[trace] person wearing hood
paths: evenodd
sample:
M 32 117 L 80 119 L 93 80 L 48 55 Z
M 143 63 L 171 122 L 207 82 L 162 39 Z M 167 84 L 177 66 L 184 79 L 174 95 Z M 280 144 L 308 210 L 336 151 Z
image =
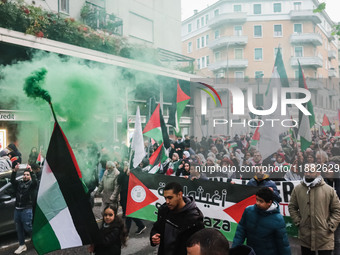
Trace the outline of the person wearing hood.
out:
M 165 185 L 163 195 L 166 201 L 163 205 L 158 208 L 157 220 L 154 224 L 150 234 L 150 242 L 153 247 L 159 244 L 158 255 L 186 255 L 186 242 L 194 233 L 204 228 L 203 215 L 201 211 L 200 211 L 192 197 L 183 197 L 183 187 L 178 183 L 172 182 Z
M 242 217 L 237 227 L 232 247 L 236 247 L 243 244 L 245 240 L 247 245 L 253 248 L 256 254 L 267 255 L 290 255 L 291 253 L 288 238 L 286 231 L 286 225 L 283 217 L 280 213 L 278 204 L 274 199 L 274 193 L 269 187 L 264 187 L 256 192 L 256 204 L 247 207 L 243 213 Z
M 269 179 L 269 175 L 262 170 L 262 165 L 259 164 L 259 165 L 254 166 L 257 167 L 257 170 L 254 177 L 252 179 L 251 178 L 247 184 L 248 186 L 267 187 L 273 191 L 274 200 L 279 203 L 281 202 L 281 198 L 275 182 Z
M 12 143 L 8 145 L 6 149 L 10 150 L 9 151 L 8 155 L 12 163 L 12 169 L 14 169 L 17 164 L 21 164 L 22 160 L 21 155 L 22 155 L 17 148 L 15 144 Z
M 1 150 L 3 151 L 0 151 L 0 172 L 4 172 L 8 171 L 12 169 L 12 163 L 10 159 L 7 155 L 7 152 L 5 150 Z
M 322 177 L 320 172 L 316 171 L 316 165 L 312 163 L 305 165 L 304 170 L 305 170 L 304 177 L 300 184 L 293 189 L 288 207 L 290 215 L 292 220 L 299 230 L 299 236 L 301 247 L 301 255 L 315 254 L 317 250 L 319 255 L 332 254 L 334 247 L 334 233 L 340 221 L 340 202 L 335 190 L 331 186 L 327 185 Z
M 106 171 L 105 171 L 102 179 L 96 192 L 96 196 L 99 196 L 102 192 L 102 206 L 101 211 L 105 211 L 103 209 L 109 205 L 114 205 L 117 209 L 118 207 L 118 202 L 119 190 L 118 177 L 120 173 L 116 167 L 115 163 L 111 161 L 107 161 L 106 166 Z

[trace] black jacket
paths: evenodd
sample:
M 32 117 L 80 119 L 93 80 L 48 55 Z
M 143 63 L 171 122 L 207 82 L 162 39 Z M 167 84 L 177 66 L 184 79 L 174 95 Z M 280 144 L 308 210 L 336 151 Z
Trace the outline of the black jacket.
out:
M 159 255 L 183 255 L 187 254 L 186 251 L 186 243 L 191 235 L 199 230 L 204 228 L 203 215 L 194 202 L 193 198 L 189 197 L 183 197 L 184 201 L 186 204 L 179 212 L 175 212 L 168 209 L 167 205 L 165 203 L 159 208 L 157 220 L 154 224 L 152 229 L 150 233 L 150 239 L 151 245 L 153 245 L 151 239 L 154 234 L 159 233 L 161 238 L 160 245 L 158 252 Z
M 15 207 L 24 208 L 31 208 L 35 198 L 37 185 L 37 180 L 36 176 L 33 171 L 31 174 L 32 179 L 30 181 L 16 180 L 16 172 L 13 171 L 11 177 L 11 182 L 16 191 L 16 198 Z
M 95 248 L 94 251 L 96 255 L 120 255 L 121 253 L 120 227 L 119 222 L 114 221 L 114 222 L 107 227 L 102 227 L 100 230 L 100 235 L 99 242 L 95 244 Z

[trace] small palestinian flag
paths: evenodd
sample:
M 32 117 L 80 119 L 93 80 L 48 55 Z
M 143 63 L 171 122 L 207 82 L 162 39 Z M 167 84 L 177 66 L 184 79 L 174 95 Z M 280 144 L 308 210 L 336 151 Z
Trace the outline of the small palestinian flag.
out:
M 178 133 L 180 132 L 180 119 L 184 110 L 190 99 L 190 96 L 186 95 L 181 88 L 178 81 L 177 82 L 177 94 L 176 101 L 173 102 L 170 111 L 168 122 L 169 125 L 173 126 L 177 134 Z
M 259 127 L 258 125 L 252 137 L 252 139 L 250 145 L 252 146 L 256 146 L 259 140 L 260 140 L 260 136 L 259 129 L 260 125 Z
M 168 157 L 166 155 L 164 147 L 163 144 L 163 142 L 151 156 L 150 156 L 149 160 L 150 170 L 150 171 L 148 172 L 153 174 L 159 171 L 160 168 L 162 163 L 164 163 Z
M 237 143 L 235 142 L 230 142 L 232 143 L 228 143 L 228 149 L 231 148 L 237 147 Z
M 170 148 L 170 142 L 165 124 L 160 106 L 160 104 L 159 103 L 150 118 L 143 131 L 143 134 L 153 139 L 159 144 L 163 143 L 166 148 Z
M 82 176 L 74 155 L 72 150 L 62 130 L 56 121 L 52 135 L 46 157 L 42 173 L 38 194 L 33 224 L 33 233 L 32 238 L 34 246 L 38 254 L 45 254 L 57 250 L 86 245 L 95 242 L 98 235 L 98 227 L 90 205 L 85 184 L 81 180 Z

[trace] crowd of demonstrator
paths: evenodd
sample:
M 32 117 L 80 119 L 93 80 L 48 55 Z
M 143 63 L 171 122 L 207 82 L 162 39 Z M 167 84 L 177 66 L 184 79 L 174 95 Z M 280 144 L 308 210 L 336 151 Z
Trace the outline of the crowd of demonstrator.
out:
M 246 135 L 232 137 L 203 137 L 199 143 L 196 138 L 184 136 L 170 142 L 170 147 L 167 151 L 168 159 L 160 165 L 150 166 L 148 158 L 158 147 L 157 143 L 151 146 L 145 141 L 145 151 L 147 155 L 134 171 L 150 172 L 172 176 L 179 176 L 189 180 L 200 179 L 206 180 L 221 177 L 234 184 L 233 179 L 248 179 L 247 185 L 263 187 L 256 194 L 256 204 L 246 209 L 238 226 L 233 243 L 233 248 L 229 249 L 228 242 L 212 230 L 204 230 L 203 216 L 192 198 L 184 197 L 180 186 L 176 183 L 168 183 L 164 190 L 165 204 L 159 208 L 158 219 L 150 233 L 151 245 L 159 245 L 159 254 L 291 254 L 283 218 L 280 213 L 278 203 L 282 200 L 274 182 L 280 180 L 292 181 L 297 180 L 302 182 L 293 191 L 288 209 L 294 224 L 298 227 L 302 254 L 333 254 L 340 254 L 340 231 L 337 226 L 340 221 L 340 203 L 338 197 L 340 193 L 339 165 L 340 161 L 340 139 L 327 135 L 314 136 L 313 141 L 309 148 L 302 152 L 299 143 L 292 137 L 281 137 L 281 148 L 264 160 L 256 146 L 252 146 L 250 137 Z M 98 254 L 120 254 L 121 247 L 125 245 L 133 220 L 138 227 L 136 234 L 141 234 L 146 228 L 142 220 L 125 216 L 126 211 L 129 176 L 131 168 L 129 162 L 130 156 L 128 148 L 121 144 L 110 145 L 99 147 L 94 143 L 90 143 L 83 147 L 77 146 L 73 149 L 83 175 L 83 179 L 90 193 L 102 197 L 103 224 L 101 228 L 102 242 L 90 246 L 89 251 Z M 34 206 L 36 194 L 35 186 L 39 186 L 40 166 L 36 162 L 38 154 L 34 147 L 29 155 L 29 165 L 22 181 L 15 181 L 17 163 L 21 163 L 21 154 L 14 144 L 10 144 L 6 149 L 0 152 L 0 172 L 12 168 L 12 182 L 18 191 L 15 218 L 20 246 L 14 253 L 19 254 L 26 250 L 23 237 L 32 230 L 32 213 Z M 244 166 L 254 167 L 255 171 L 246 174 L 239 170 Z M 116 213 L 120 205 L 123 210 L 124 222 Z M 209 172 L 203 167 L 211 167 L 225 170 Z M 215 236 L 214 240 L 208 242 L 207 236 Z M 264 171 L 264 166 L 271 166 L 270 171 Z M 221 244 L 224 248 L 217 249 Z M 242 245 L 245 240 L 247 245 Z

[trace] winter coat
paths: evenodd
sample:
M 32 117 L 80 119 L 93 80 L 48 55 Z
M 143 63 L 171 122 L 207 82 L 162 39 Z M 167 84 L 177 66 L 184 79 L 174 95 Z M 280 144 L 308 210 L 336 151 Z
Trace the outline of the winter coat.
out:
M 229 253 L 231 255 L 256 255 L 254 250 L 250 247 L 246 245 L 239 245 L 233 248 L 230 248 Z
M 102 191 L 102 199 L 103 203 L 117 203 L 118 201 L 119 190 L 118 179 L 119 174 L 120 174 L 116 167 L 112 171 L 106 170 L 104 173 L 102 180 L 99 185 L 98 189 L 96 193 L 98 196 Z
M 263 255 L 289 255 L 291 254 L 286 228 L 285 221 L 279 211 L 279 205 L 274 201 L 272 205 L 268 210 L 261 210 L 256 205 L 248 206 L 245 210 L 237 227 L 232 247 L 235 247 L 242 244 L 247 238 L 247 245 L 253 248 L 256 254 Z
M 281 198 L 278 190 L 276 184 L 272 180 L 266 179 L 259 180 L 254 178 L 251 178 L 247 184 L 248 186 L 265 187 L 271 187 L 273 190 L 274 196 L 274 200 L 279 203 L 281 202 Z
M 32 208 L 32 204 L 34 203 L 35 195 L 36 195 L 37 181 L 36 175 L 32 172 L 31 173 L 31 181 L 16 180 L 16 173 L 18 172 L 13 171 L 11 177 L 11 182 L 13 186 L 16 191 L 16 198 L 15 207 L 20 208 Z
M 12 163 L 8 156 L 2 156 L 4 157 L 0 157 L 0 172 L 4 172 L 8 171 L 12 169 Z
M 100 236 L 99 241 L 99 242 L 95 244 L 95 248 L 94 249 L 95 255 L 120 255 L 121 253 L 121 249 L 120 230 L 121 226 L 117 225 L 120 223 L 115 221 L 112 223 L 107 227 L 102 226 L 102 227 L 99 231 Z
M 186 204 L 181 210 L 177 212 L 171 211 L 165 203 L 159 208 L 158 213 L 157 220 L 154 224 L 151 230 L 150 235 L 150 241 L 152 246 L 154 246 L 151 239 L 154 234 L 159 233 L 161 238 L 159 247 L 158 251 L 158 255 L 186 255 L 186 243 L 190 236 L 194 233 L 204 228 L 203 215 L 194 202 L 193 198 L 189 197 L 183 197 L 184 201 Z
M 325 183 L 323 179 L 313 187 L 309 188 L 306 185 L 303 181 L 295 187 L 291 195 L 289 206 L 288 206 L 290 215 L 294 223 L 299 229 L 299 238 L 301 242 L 301 246 L 307 247 L 313 251 L 320 250 L 334 250 L 334 233 L 340 221 L 340 203 L 337 195 L 334 189 Z

